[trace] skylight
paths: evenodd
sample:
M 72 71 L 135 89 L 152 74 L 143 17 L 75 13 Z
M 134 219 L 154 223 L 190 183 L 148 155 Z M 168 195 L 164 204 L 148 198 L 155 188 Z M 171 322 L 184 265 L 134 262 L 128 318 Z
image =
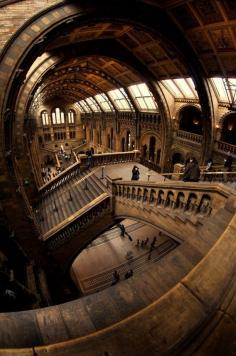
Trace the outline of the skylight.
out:
M 232 78 L 227 78 L 215 77 L 210 79 L 211 83 L 212 83 L 216 93 L 217 97 L 220 102 L 233 103 L 235 99 L 236 83 L 236 79 Z
M 143 84 L 133 85 L 129 87 L 128 88 L 131 94 L 136 102 L 138 106 L 141 111 L 148 111 L 157 112 L 158 110 L 158 108 L 153 96 L 145 83 L 141 83 Z
M 101 93 L 103 94 L 97 94 L 95 97 L 97 101 L 102 108 L 105 112 L 109 112 L 114 111 L 114 109 L 109 99 L 105 93 Z
M 91 113 L 92 111 L 91 109 L 85 100 L 81 100 L 77 103 L 79 104 L 81 109 L 82 109 L 84 113 Z
M 118 111 L 134 111 L 134 109 L 123 88 L 119 88 L 119 89 L 112 90 L 107 93 L 111 99 Z
M 178 78 L 176 79 L 171 79 L 163 80 L 160 82 L 170 93 L 173 97 L 181 99 L 198 99 L 198 97 L 197 93 L 195 89 L 194 83 L 191 78 Z
M 101 112 L 101 110 L 95 99 L 92 97 L 88 97 L 90 98 L 86 98 L 85 100 L 89 105 L 91 109 L 95 112 Z

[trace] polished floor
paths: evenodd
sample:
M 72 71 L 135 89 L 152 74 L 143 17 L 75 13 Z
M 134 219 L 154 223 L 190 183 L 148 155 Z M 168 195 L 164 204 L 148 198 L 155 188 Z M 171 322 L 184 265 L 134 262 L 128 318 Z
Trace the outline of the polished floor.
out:
M 104 276 L 107 278 L 106 274 L 112 276 L 113 271 L 116 270 L 122 271 L 121 278 L 123 278 L 123 274 L 130 269 L 134 269 L 134 273 L 138 273 L 144 270 L 147 265 L 153 262 L 152 254 L 155 252 L 151 250 L 151 246 L 154 236 L 156 236 L 155 250 L 160 249 L 166 243 L 172 240 L 166 235 L 162 233 L 157 229 L 153 227 L 131 219 L 126 219 L 121 222 L 125 227 L 125 236 L 122 236 L 120 226 L 116 225 L 100 236 L 84 249 L 75 260 L 71 269 L 71 274 L 75 283 L 80 289 L 84 287 L 89 280 L 100 279 L 104 284 Z

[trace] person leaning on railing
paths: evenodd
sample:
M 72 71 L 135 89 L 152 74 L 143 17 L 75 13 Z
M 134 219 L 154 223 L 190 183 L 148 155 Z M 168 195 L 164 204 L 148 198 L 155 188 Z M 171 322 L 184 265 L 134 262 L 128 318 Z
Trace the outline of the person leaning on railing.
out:
M 188 162 L 184 171 L 182 179 L 183 181 L 198 182 L 200 177 L 200 169 L 197 160 L 194 158 L 190 158 L 189 162 Z

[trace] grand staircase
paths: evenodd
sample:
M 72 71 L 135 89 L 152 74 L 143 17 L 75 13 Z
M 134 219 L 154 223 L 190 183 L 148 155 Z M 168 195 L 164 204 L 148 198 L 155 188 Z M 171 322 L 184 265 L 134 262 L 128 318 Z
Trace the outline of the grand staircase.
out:
M 235 238 L 236 224 L 235 213 L 236 209 L 235 192 L 222 184 L 169 182 L 159 183 L 127 182 L 108 179 L 106 186 L 90 171 L 78 181 L 72 180 L 66 183 L 43 199 L 37 207 L 43 239 L 46 242 L 54 239 L 61 229 L 77 224 L 83 214 L 78 214 L 85 205 L 92 209 L 97 206 L 97 199 L 105 194 L 109 200 L 108 209 L 114 219 L 120 219 L 125 217 L 134 218 L 158 227 L 164 232 L 168 232 L 176 246 L 160 260 L 157 253 L 154 263 L 138 274 L 111 287 L 68 303 L 43 309 L 0 315 L 0 344 L 2 348 L 15 347 L 11 354 L 24 355 L 32 353 L 40 355 L 46 352 L 51 355 L 93 355 L 95 349 L 97 354 L 105 354 L 124 355 L 130 353 L 137 355 L 150 355 L 176 353 L 188 350 L 190 341 L 195 337 L 195 346 L 191 351 L 200 349 L 203 341 L 199 336 L 207 327 L 211 320 L 224 320 L 225 312 L 218 313 L 222 304 L 229 315 L 233 315 L 232 307 L 228 312 L 232 298 L 226 303 L 225 298 L 231 290 L 235 279 L 236 255 L 236 245 Z M 65 249 L 69 248 L 70 241 L 60 238 Z M 94 223 L 94 219 L 87 219 L 86 224 Z M 216 321 L 210 329 L 218 328 Z M 91 285 L 96 287 L 96 281 L 92 281 Z M 107 283 L 106 275 L 101 277 Z M 59 246 L 54 244 L 55 250 Z M 0 353 L 5 354 L 3 348 Z

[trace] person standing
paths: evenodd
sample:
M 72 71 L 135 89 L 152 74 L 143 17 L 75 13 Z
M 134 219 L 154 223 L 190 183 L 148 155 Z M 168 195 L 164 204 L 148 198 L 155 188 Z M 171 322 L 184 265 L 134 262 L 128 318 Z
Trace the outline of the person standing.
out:
M 227 156 L 224 160 L 224 163 L 225 171 L 230 172 L 232 171 L 232 163 L 233 159 L 230 150 L 227 154 Z

